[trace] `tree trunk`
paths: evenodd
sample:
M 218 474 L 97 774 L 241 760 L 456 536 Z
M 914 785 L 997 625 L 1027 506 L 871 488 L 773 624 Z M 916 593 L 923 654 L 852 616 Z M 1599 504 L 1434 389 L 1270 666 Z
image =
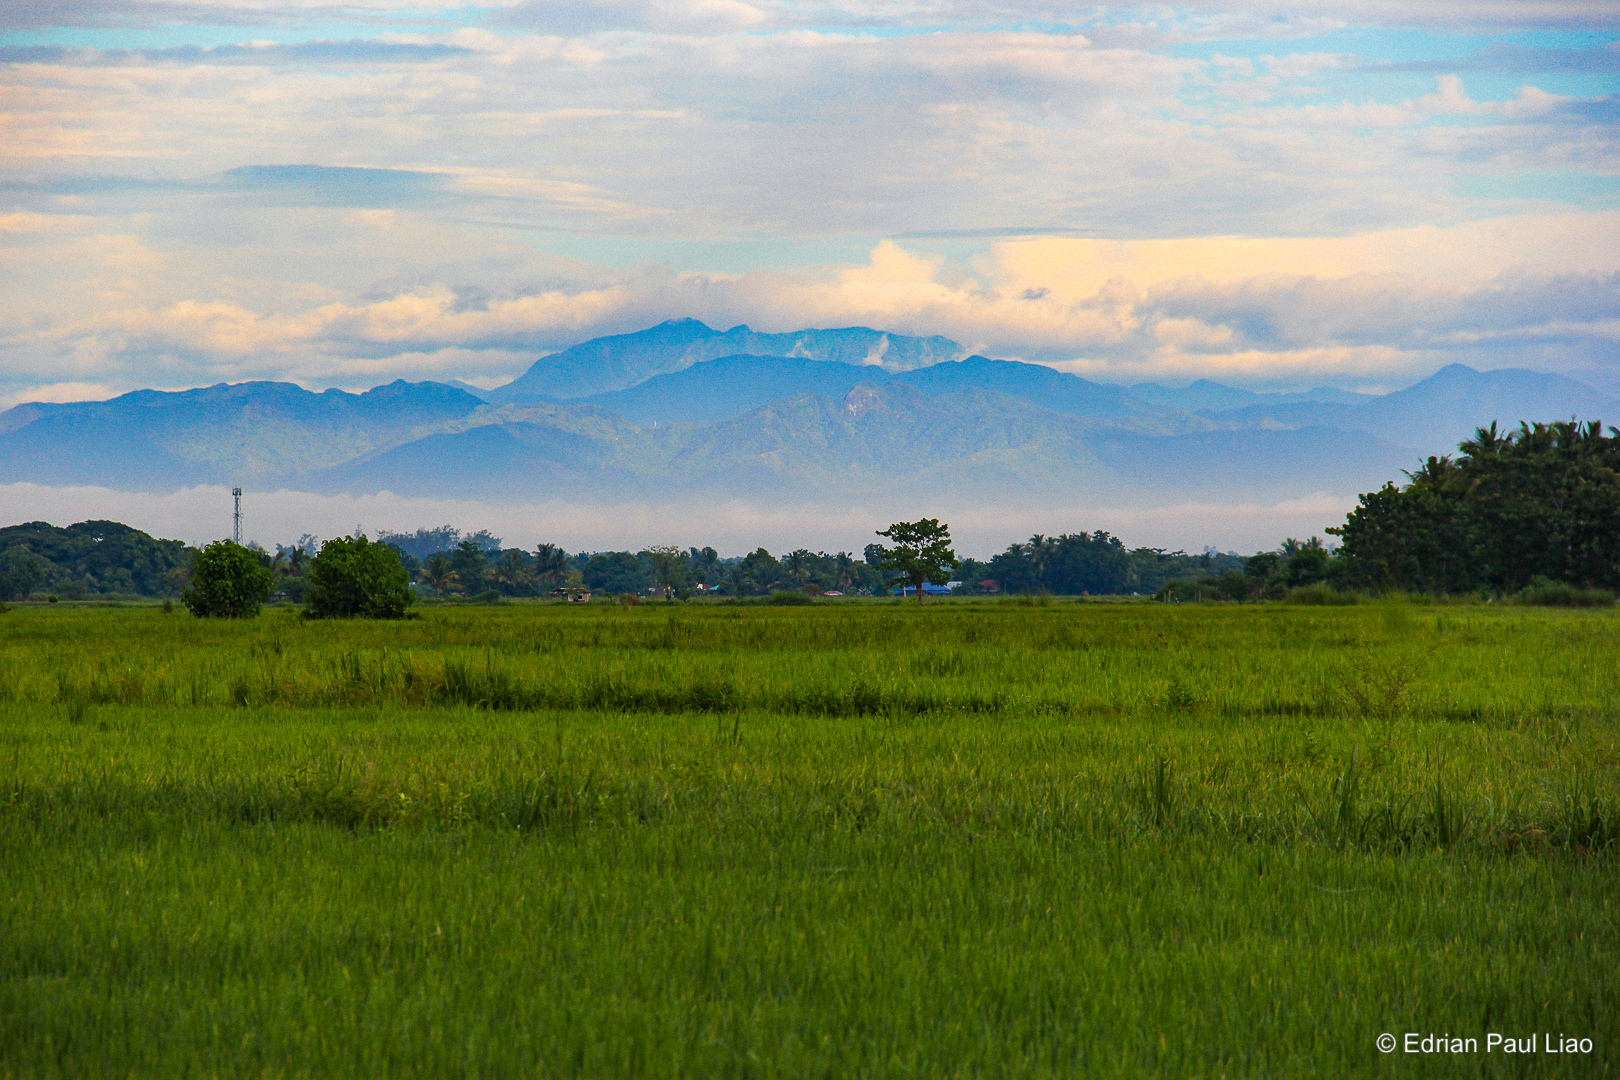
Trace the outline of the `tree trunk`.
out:
M 924 592 L 923 588 L 924 580 L 924 576 L 918 576 L 914 578 L 919 605 L 922 605 L 924 600 Z

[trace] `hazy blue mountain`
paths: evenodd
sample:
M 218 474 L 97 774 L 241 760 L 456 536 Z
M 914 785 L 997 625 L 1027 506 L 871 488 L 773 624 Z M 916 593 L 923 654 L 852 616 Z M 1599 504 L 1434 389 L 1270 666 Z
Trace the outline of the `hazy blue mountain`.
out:
M 488 401 L 490 391 L 459 380 L 452 379 L 442 381 L 442 385 L 446 385 L 463 391 L 482 401 Z
M 667 457 L 660 442 L 670 431 L 650 431 L 601 409 L 588 406 L 541 405 L 532 407 L 508 406 L 450 425 L 448 429 L 307 475 L 301 482 L 306 488 L 326 492 L 392 492 L 451 498 L 585 498 L 626 488 L 638 476 L 654 472 Z
M 1156 435 L 1129 423 L 1074 416 L 1047 409 L 1023 397 L 977 388 L 931 395 L 895 379 L 883 384 L 856 386 L 840 402 L 809 394 L 781 401 L 726 422 L 698 429 L 689 446 L 671 461 L 697 487 L 719 491 L 740 485 L 762 500 L 790 502 L 799 497 L 835 498 L 855 492 L 949 496 L 996 504 L 1034 504 L 1102 498 L 1132 500 L 1145 490 L 1188 499 L 1218 497 L 1279 498 L 1348 485 L 1376 485 L 1408 459 L 1406 453 L 1358 431 L 1256 431 Z
M 677 372 L 655 376 L 632 388 L 567 400 L 570 405 L 593 405 L 642 423 L 715 423 L 744 413 L 776 400 L 807 392 L 840 398 L 861 381 L 884 380 L 888 374 L 873 366 L 801 358 L 742 355 L 703 361 Z
M 1349 405 L 1366 403 L 1376 399 L 1376 395 L 1362 394 L 1331 387 L 1320 387 L 1301 392 L 1281 393 L 1260 393 L 1232 387 L 1201 378 L 1186 387 L 1175 388 L 1151 384 L 1132 385 L 1129 390 L 1143 411 L 1169 413 L 1227 411 L 1261 403 L 1271 406 L 1316 403 Z
M 1307 429 L 1155 435 L 1126 422 L 1078 417 L 1043 408 L 1025 398 L 978 388 L 933 394 L 893 379 L 856 385 L 839 398 L 810 392 L 790 396 L 711 425 L 617 426 L 605 411 L 560 405 L 461 431 L 434 435 L 322 474 L 318 487 L 335 490 L 534 501 L 553 498 L 663 501 L 672 498 L 744 498 L 779 504 L 895 495 L 952 497 L 1006 505 L 1094 499 L 1131 500 L 1146 491 L 1183 499 L 1290 497 L 1330 488 L 1375 486 L 1409 461 L 1409 455 L 1360 432 Z
M 286 383 L 253 382 L 176 392 L 136 391 L 107 401 L 60 404 L 22 404 L 0 415 L 0 478 L 46 484 L 94 484 L 135 489 L 170 488 L 203 483 L 277 483 L 298 474 L 353 459 L 387 445 L 401 444 L 486 405 L 465 392 L 440 384 L 397 381 L 357 395 L 332 389 L 318 394 Z
M 1329 427 L 1367 431 L 1388 442 L 1409 448 L 1421 455 L 1455 453 L 1458 442 L 1471 436 L 1478 427 L 1494 422 L 1512 427 L 1523 421 L 1620 419 L 1620 401 L 1569 378 L 1509 368 L 1482 372 L 1455 363 L 1408 388 L 1356 404 L 1287 402 L 1263 399 L 1236 409 L 1203 413 L 1217 422 L 1247 426 L 1270 425 Z
M 1137 384 L 1129 387 L 1130 392 L 1148 410 L 1164 412 L 1196 412 L 1204 410 L 1228 410 L 1246 406 L 1262 399 L 1262 395 L 1253 392 L 1226 386 L 1203 378 L 1186 387 L 1178 388 L 1166 387 L 1154 384 Z
M 967 491 L 988 486 L 1003 491 L 1102 480 L 1079 436 L 1098 423 L 1042 410 L 1020 399 L 983 390 L 932 396 L 907 386 L 859 384 L 839 398 L 803 392 L 715 424 L 666 426 L 632 431 L 627 439 L 581 422 L 585 411 L 557 405 L 551 413 L 423 439 L 322 475 L 323 486 L 355 491 L 391 490 L 404 495 L 474 494 L 513 499 L 596 496 L 618 499 L 664 499 L 672 497 L 753 498 L 771 502 L 839 498 L 890 490 Z
M 1489 421 L 1620 418 L 1620 403 L 1570 379 L 1511 370 L 1480 373 L 1456 364 L 1404 390 L 1380 398 L 1326 389 L 1286 395 L 1252 393 L 1205 380 L 1184 388 L 1108 386 L 1034 364 L 953 355 L 946 339 L 903 338 L 860 329 L 759 336 L 743 326 L 723 334 L 689 319 L 575 347 L 576 366 L 554 365 L 552 373 L 638 379 L 635 386 L 557 401 L 484 401 L 466 390 L 438 383 L 392 383 L 361 394 L 313 393 L 288 384 L 250 383 L 173 393 L 141 391 L 103 402 L 21 405 L 0 416 L 0 481 L 160 490 L 204 483 L 502 500 L 744 498 L 783 503 L 908 495 L 996 503 L 1257 500 L 1374 488 L 1430 453 L 1443 453 Z M 678 369 L 638 377 L 637 371 L 678 360 Z
M 1096 383 L 1041 365 L 993 359 L 975 355 L 960 361 L 939 363 L 929 367 L 896 375 L 894 379 L 929 393 L 945 393 L 971 389 L 990 390 L 1026 399 L 1050 410 L 1076 416 L 1121 419 L 1155 411 L 1136 393 L 1121 387 Z
M 964 350 L 945 337 L 916 338 L 864 328 L 798 331 L 781 334 L 760 334 L 743 325 L 721 332 L 693 319 L 671 320 L 640 332 L 593 339 L 538 360 L 519 378 L 482 396 L 498 404 L 576 398 L 629 388 L 658 375 L 676 372 L 699 362 L 737 355 L 777 356 L 860 365 L 871 364 L 892 371 L 910 369 L 960 357 Z
M 991 390 L 1027 399 L 1051 410 L 1078 416 L 1118 419 L 1155 412 L 1131 391 L 1088 381 L 1044 366 L 975 356 L 891 374 L 878 367 L 788 357 L 734 356 L 699 362 L 676 373 L 656 376 L 630 389 L 572 399 L 568 403 L 596 405 L 639 422 L 678 423 L 712 423 L 734 417 L 771 402 L 805 392 L 840 397 L 858 384 L 891 382 L 910 386 L 930 395 L 969 390 Z

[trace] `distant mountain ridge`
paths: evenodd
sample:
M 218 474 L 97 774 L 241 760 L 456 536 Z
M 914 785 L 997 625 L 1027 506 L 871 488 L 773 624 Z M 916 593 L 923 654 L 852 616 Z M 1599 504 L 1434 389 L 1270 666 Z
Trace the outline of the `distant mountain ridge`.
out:
M 479 408 L 483 403 L 465 392 L 436 383 L 396 381 L 358 395 L 334 390 L 316 393 L 291 384 L 264 382 L 219 385 L 178 392 L 137 391 L 102 402 L 22 404 L 0 415 L 0 478 L 45 484 L 99 484 L 140 490 L 205 483 L 274 483 L 418 437 Z
M 876 367 L 794 358 L 739 355 L 701 361 L 673 373 L 655 376 L 629 389 L 551 401 L 602 407 L 638 422 L 677 423 L 714 423 L 796 392 L 810 391 L 838 397 L 862 382 L 904 384 L 937 394 L 964 389 L 992 389 L 1036 402 L 1051 410 L 1071 415 L 1122 420 L 1209 410 L 1212 405 L 1228 408 L 1266 401 L 1280 404 L 1370 402 L 1376 397 L 1325 388 L 1298 394 L 1262 395 L 1201 380 L 1186 388 L 1174 389 L 1147 384 L 1128 388 L 1094 382 L 1042 365 L 972 356 L 894 373 Z
M 917 338 L 859 327 L 828 330 L 812 329 L 779 334 L 760 334 L 743 324 L 722 333 L 695 319 L 671 320 L 639 332 L 594 339 L 539 359 L 521 377 L 484 395 L 492 403 L 503 404 L 579 397 L 633 387 L 652 377 L 677 371 L 699 362 L 735 355 L 758 355 L 874 366 L 887 370 L 906 370 L 960 357 L 965 351 L 954 342 L 942 337 Z
M 312 392 L 283 383 L 226 384 L 180 392 L 139 391 L 102 402 L 20 405 L 0 416 L 0 481 L 161 491 L 199 484 L 488 499 L 640 500 L 742 498 L 780 503 L 910 495 L 996 502 L 1252 499 L 1372 489 L 1433 453 L 1450 452 L 1479 425 L 1534 420 L 1620 418 L 1620 403 L 1570 379 L 1509 369 L 1481 373 L 1455 364 L 1406 389 L 1380 397 L 1324 388 L 1297 394 L 1260 394 L 1204 380 L 1183 388 L 1105 385 L 1039 365 L 965 355 L 945 338 L 909 338 L 861 328 L 760 336 L 742 326 L 723 333 L 687 319 L 573 347 L 570 361 L 531 371 L 498 391 L 399 381 L 362 393 Z M 519 384 L 581 387 L 592 370 L 611 387 L 584 394 L 527 396 Z M 705 352 L 746 347 L 793 347 L 799 355 Z
M 1426 453 L 1454 452 L 1456 443 L 1492 421 L 1512 427 L 1522 420 L 1565 420 L 1578 415 L 1583 419 L 1620 421 L 1620 402 L 1568 377 L 1511 368 L 1482 372 L 1455 363 L 1413 386 L 1354 405 L 1326 402 L 1289 402 L 1263 401 L 1228 410 L 1206 412 L 1202 414 L 1225 423 L 1354 427 Z M 1444 445 L 1434 446 L 1437 436 Z

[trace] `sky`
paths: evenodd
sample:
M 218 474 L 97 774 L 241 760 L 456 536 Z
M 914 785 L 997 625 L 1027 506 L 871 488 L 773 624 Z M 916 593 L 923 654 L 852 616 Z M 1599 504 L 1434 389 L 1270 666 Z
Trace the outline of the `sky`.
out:
M 1263 390 L 1330 385 L 1377 392 L 1408 385 L 1448 363 L 1554 371 L 1620 393 L 1620 7 L 1607 0 L 1358 0 L 1115 6 L 952 0 L 351 0 L 11 0 L 0 16 L 0 405 L 264 379 L 359 390 L 400 377 L 500 385 L 550 350 L 680 316 L 768 331 L 855 325 L 952 338 L 976 353 L 1039 362 L 1105 382 L 1216 380 Z

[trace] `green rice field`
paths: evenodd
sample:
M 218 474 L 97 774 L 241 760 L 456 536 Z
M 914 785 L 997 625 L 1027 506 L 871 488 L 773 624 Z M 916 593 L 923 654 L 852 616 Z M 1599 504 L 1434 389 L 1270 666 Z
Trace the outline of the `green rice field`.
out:
M 282 609 L 237 624 L 142 608 L 21 607 L 0 615 L 0 1077 L 1602 1077 L 1620 1072 L 1620 612 L 1387 602 L 1339 606 L 958 602 L 440 608 L 398 623 L 307 622 Z

